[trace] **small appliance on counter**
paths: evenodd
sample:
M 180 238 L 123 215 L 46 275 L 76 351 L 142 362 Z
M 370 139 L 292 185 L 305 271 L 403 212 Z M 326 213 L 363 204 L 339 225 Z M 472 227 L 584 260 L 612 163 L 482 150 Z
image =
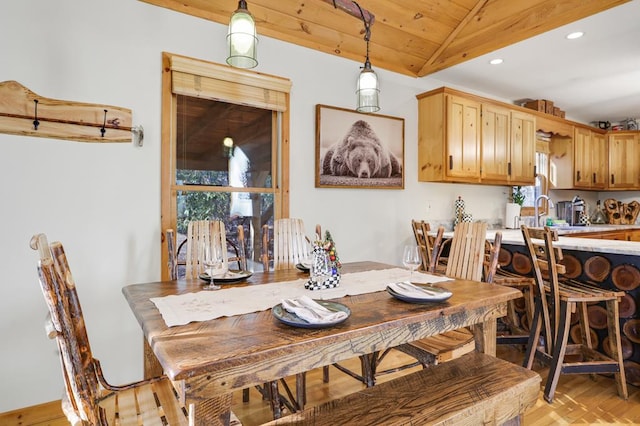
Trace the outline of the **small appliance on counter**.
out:
M 556 210 L 557 218 L 564 221 L 571 226 L 579 226 L 587 224 L 587 218 L 585 208 L 585 202 L 579 196 L 575 196 L 572 201 L 560 201 L 556 203 Z

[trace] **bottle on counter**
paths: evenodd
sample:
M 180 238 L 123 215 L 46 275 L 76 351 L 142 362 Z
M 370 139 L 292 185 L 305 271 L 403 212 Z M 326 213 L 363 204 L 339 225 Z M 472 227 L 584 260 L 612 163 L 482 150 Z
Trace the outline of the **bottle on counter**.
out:
M 599 201 L 598 199 L 596 208 L 590 219 L 591 224 L 604 224 L 608 223 L 607 217 L 602 208 L 600 200 Z

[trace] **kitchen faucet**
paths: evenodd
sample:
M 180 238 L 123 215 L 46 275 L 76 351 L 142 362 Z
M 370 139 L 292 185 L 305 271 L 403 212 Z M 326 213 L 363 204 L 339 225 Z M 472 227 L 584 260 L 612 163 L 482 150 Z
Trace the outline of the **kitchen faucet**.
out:
M 536 227 L 540 227 L 539 218 L 539 203 L 540 199 L 546 199 L 548 202 L 548 207 L 549 209 L 554 207 L 554 205 L 552 201 L 549 196 L 542 194 L 535 199 L 534 204 L 534 215 L 535 219 Z

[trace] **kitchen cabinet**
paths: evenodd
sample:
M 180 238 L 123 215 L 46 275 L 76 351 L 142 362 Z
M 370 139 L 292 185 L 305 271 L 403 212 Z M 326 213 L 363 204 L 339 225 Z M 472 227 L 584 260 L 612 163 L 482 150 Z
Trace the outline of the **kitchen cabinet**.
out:
M 482 105 L 481 166 L 481 181 L 513 185 L 535 185 L 535 119 L 533 115 L 486 103 Z
M 594 132 L 584 127 L 575 127 L 574 138 L 574 165 L 573 169 L 574 177 L 574 187 L 577 189 L 605 189 L 607 186 L 608 153 L 607 142 L 605 136 L 599 133 Z
M 467 183 L 486 183 L 500 185 L 533 185 L 535 180 L 535 116 L 500 103 L 446 88 L 442 88 L 416 96 L 418 100 L 418 157 L 419 167 L 418 176 L 420 181 L 454 182 Z
M 511 113 L 509 109 L 485 104 L 482 109 L 482 132 L 481 137 L 482 141 L 481 150 L 482 155 L 481 174 L 482 181 L 487 182 L 491 181 L 500 182 L 506 182 L 509 178 L 510 147 L 511 129 Z
M 636 189 L 640 188 L 640 132 L 633 131 L 631 132 L 613 132 L 608 134 L 609 164 L 608 189 Z
M 536 121 L 534 115 L 512 110 L 511 115 L 511 135 L 510 158 L 509 183 L 513 185 L 535 185 L 535 169 Z
M 481 102 L 441 90 L 437 90 L 418 96 L 419 113 L 418 118 L 418 155 L 419 171 L 418 176 L 420 181 L 459 182 L 474 183 L 480 182 Z

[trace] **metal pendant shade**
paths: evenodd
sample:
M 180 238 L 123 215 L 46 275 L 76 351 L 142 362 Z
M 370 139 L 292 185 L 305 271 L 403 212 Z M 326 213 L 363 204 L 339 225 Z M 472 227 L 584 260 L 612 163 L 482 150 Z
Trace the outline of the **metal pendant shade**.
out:
M 226 62 L 230 65 L 234 67 L 247 69 L 256 67 L 258 63 L 257 59 L 257 39 L 256 35 L 255 22 L 252 15 L 248 10 L 246 0 L 239 0 L 238 9 L 233 13 L 230 19 L 229 28 L 227 37 L 228 55 Z

